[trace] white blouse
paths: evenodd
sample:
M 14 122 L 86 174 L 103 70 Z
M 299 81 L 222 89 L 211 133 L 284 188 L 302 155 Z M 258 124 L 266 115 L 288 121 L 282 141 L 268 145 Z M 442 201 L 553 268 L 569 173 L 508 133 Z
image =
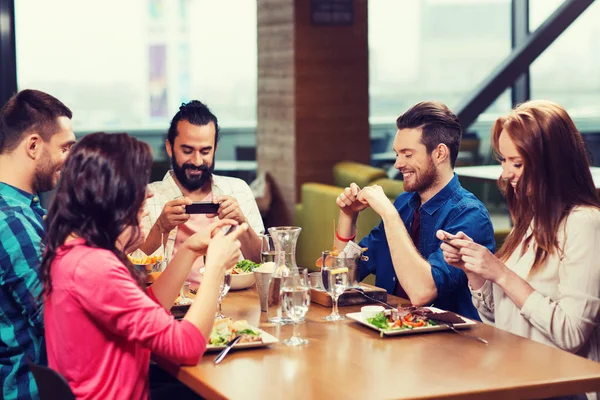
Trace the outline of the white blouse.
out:
M 488 281 L 478 290 L 471 290 L 473 302 L 484 322 L 529 339 L 565 350 L 595 361 L 600 361 L 600 330 L 597 323 L 600 312 L 600 235 L 600 210 L 589 207 L 576 207 L 561 225 L 557 236 L 559 247 L 564 249 L 563 253 L 549 255 L 544 264 L 534 274 L 528 275 L 535 259 L 536 242 L 532 239 L 529 246 L 521 257 L 523 241 L 506 262 L 506 266 L 528 282 L 535 291 L 529 296 L 520 310 L 500 287 Z M 592 399 L 600 398 L 597 393 L 588 393 L 587 398 Z

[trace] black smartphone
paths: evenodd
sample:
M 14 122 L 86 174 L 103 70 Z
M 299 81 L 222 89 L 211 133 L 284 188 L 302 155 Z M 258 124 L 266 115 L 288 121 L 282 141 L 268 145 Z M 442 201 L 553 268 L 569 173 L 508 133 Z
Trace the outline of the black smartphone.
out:
M 459 247 L 456 246 L 449 242 L 455 238 L 450 238 L 447 236 L 446 235 L 444 239 L 441 240 L 444 242 L 455 249 L 460 250 Z
M 186 205 L 186 213 L 191 214 L 218 214 L 219 205 L 211 202 L 195 202 L 190 205 Z

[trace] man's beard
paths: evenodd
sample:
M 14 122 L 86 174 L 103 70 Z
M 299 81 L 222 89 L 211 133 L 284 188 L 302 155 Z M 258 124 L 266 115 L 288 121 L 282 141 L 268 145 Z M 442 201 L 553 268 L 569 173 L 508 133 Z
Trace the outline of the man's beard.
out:
M 35 169 L 34 184 L 34 190 L 39 193 L 40 192 L 46 192 L 51 190 L 55 187 L 57 182 L 55 182 L 54 176 L 57 170 L 57 165 L 53 164 L 49 153 L 44 150 L 41 159 L 39 163 Z
M 407 184 L 405 180 L 404 186 L 404 190 L 408 192 L 416 192 L 420 193 L 426 190 L 432 186 L 435 182 L 437 178 L 437 171 L 433 162 L 430 157 L 428 160 L 429 161 L 426 169 L 421 171 L 420 175 L 414 174 L 415 180 L 413 184 Z
M 190 191 L 194 191 L 203 187 L 206 183 L 210 181 L 214 168 L 214 156 L 209 168 L 205 163 L 199 167 L 197 167 L 190 163 L 186 163 L 180 167 L 176 159 L 175 155 L 174 153 L 171 159 L 172 168 L 177 179 L 183 187 Z M 193 177 L 191 178 L 186 174 L 186 170 L 202 171 L 202 174 L 198 177 Z

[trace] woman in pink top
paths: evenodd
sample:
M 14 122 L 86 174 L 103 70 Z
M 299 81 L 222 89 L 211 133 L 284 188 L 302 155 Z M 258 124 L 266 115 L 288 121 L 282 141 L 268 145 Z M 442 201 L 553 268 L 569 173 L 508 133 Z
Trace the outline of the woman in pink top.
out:
M 248 228 L 244 224 L 225 237 L 220 228 L 226 225 L 235 225 L 235 221 L 225 220 L 214 223 L 208 231 L 195 234 L 185 241 L 170 264 L 150 288 L 146 291 L 144 278 L 126 258 L 127 250 L 138 247 L 143 238 L 139 227 L 152 160 L 149 146 L 126 134 L 95 133 L 84 137 L 73 149 L 63 169 L 56 196 L 48 212 L 47 248 L 42 261 L 41 272 L 44 285 L 45 329 L 49 366 L 64 375 L 77 399 L 145 399 L 149 397 L 148 372 L 151 352 L 181 364 L 196 364 L 202 356 L 213 324 L 219 288 L 225 269 L 232 267 L 238 259 L 240 246 L 237 236 Z M 182 321 L 176 321 L 168 310 L 174 303 L 180 288 L 197 257 L 206 254 L 205 279 L 212 283 L 202 286 L 194 302 Z

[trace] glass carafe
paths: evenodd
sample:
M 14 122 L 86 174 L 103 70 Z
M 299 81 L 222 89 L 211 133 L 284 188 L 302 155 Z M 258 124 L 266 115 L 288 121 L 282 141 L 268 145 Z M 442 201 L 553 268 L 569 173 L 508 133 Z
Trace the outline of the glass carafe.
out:
M 293 323 L 293 321 L 283 313 L 282 305 L 280 299 L 280 295 L 282 282 L 282 278 L 289 276 L 292 271 L 297 273 L 298 269 L 295 257 L 297 239 L 301 231 L 301 227 L 286 226 L 282 227 L 273 227 L 268 229 L 274 244 L 276 253 L 275 268 L 271 276 L 269 287 L 267 302 L 267 318 L 269 322 L 281 324 Z

